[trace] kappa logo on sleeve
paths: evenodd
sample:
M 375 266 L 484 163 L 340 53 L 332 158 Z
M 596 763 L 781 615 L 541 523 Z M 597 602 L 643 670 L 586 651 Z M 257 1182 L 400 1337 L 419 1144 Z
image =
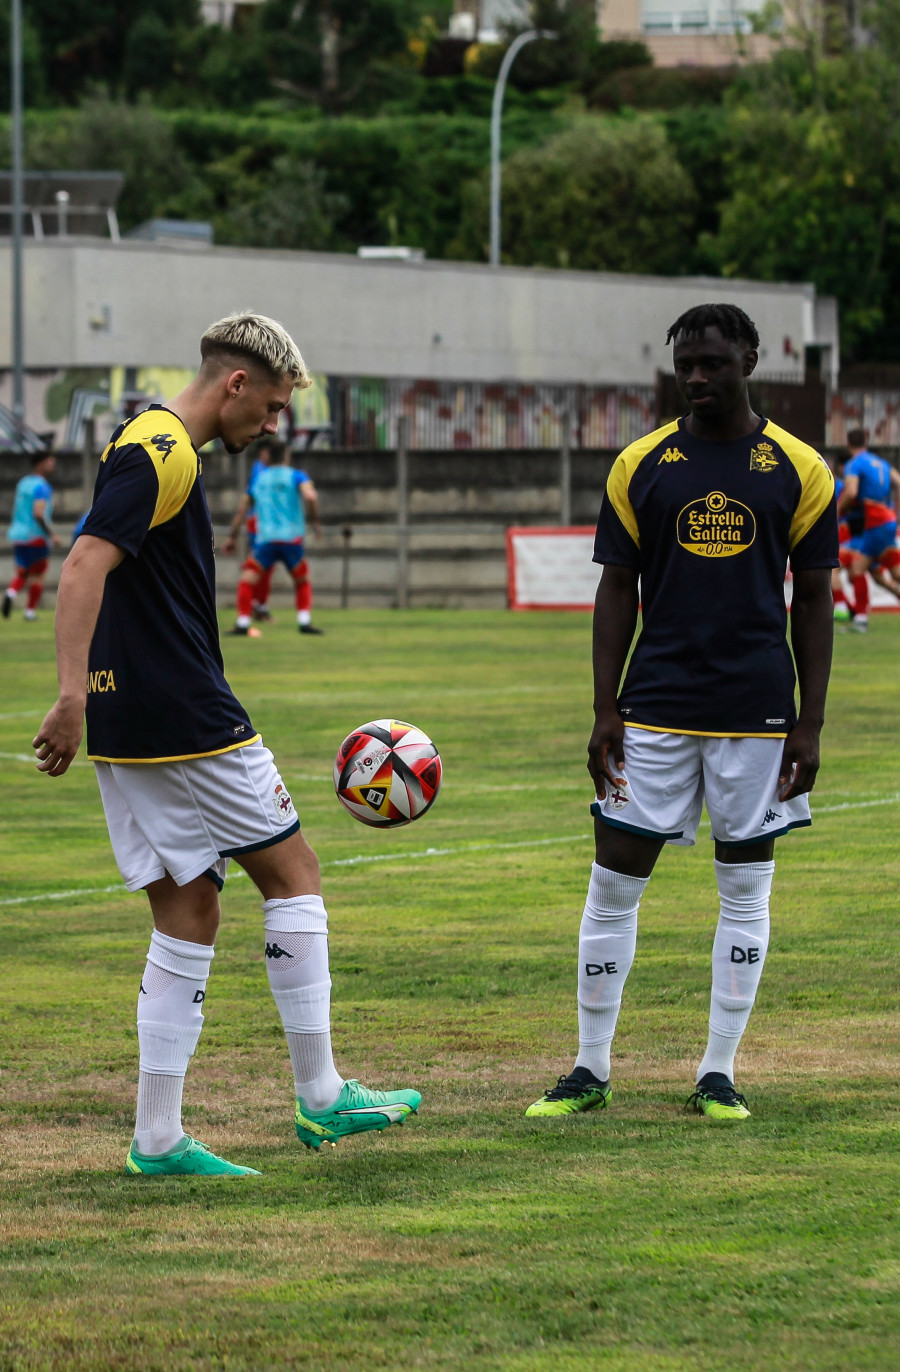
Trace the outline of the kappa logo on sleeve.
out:
M 668 447 L 661 456 L 657 465 L 664 463 L 668 464 L 679 461 L 688 461 L 685 455 L 677 448 Z
M 156 449 L 161 453 L 163 465 L 176 445 L 176 440 L 171 434 L 157 434 L 149 440 Z

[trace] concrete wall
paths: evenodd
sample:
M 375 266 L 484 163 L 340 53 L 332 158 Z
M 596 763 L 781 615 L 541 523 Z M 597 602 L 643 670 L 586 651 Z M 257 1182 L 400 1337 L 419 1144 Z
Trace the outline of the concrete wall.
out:
M 671 322 L 690 305 L 723 297 L 745 308 L 761 330 L 762 373 L 803 377 L 805 345 L 827 344 L 837 364 L 836 315 L 817 309 L 814 286 L 695 278 L 660 278 L 430 261 L 414 263 L 362 260 L 350 255 L 299 253 L 82 239 L 52 240 L 25 244 L 26 367 L 196 366 L 199 336 L 210 322 L 234 309 L 252 308 L 280 319 L 295 337 L 313 371 L 330 375 L 631 384 L 652 384 L 657 370 L 671 365 L 664 335 Z M 0 240 L 0 298 L 9 299 L 10 244 Z M 11 365 L 9 330 L 0 332 L 0 369 Z
M 560 454 L 554 451 L 524 452 L 431 452 L 409 454 L 409 604 L 423 606 L 499 608 L 506 604 L 506 530 L 509 525 L 557 525 L 560 515 Z M 341 604 L 345 549 L 349 549 L 349 605 L 388 607 L 397 601 L 397 465 L 395 452 L 321 452 L 305 453 L 303 460 L 320 493 L 324 529 L 322 539 L 307 544 L 317 604 L 332 607 Z M 205 460 L 204 478 L 219 545 L 223 541 L 245 482 L 245 459 L 222 456 Z M 575 524 L 594 525 L 614 452 L 572 453 L 572 517 Z M 60 455 L 54 478 L 56 531 L 64 538 L 87 507 L 94 466 L 86 469 L 77 455 Z M 0 461 L 0 525 L 7 523 L 15 482 L 30 469 L 26 461 L 8 457 Z M 217 574 L 220 604 L 232 603 L 240 558 L 218 557 Z M 289 581 L 284 572 L 275 572 L 274 604 L 291 604 Z M 0 549 L 0 584 L 6 585 L 12 566 L 8 546 Z M 47 584 L 52 593 L 66 549 L 53 556 Z M 352 529 L 349 545 L 340 531 Z

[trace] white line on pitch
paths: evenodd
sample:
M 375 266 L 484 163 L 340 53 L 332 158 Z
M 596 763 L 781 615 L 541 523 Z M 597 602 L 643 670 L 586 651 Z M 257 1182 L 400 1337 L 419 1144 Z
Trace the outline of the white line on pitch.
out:
M 593 834 L 585 833 L 576 835 L 502 843 L 488 842 L 451 847 L 382 854 L 378 853 L 323 861 L 321 867 L 344 867 L 388 861 L 401 861 L 471 853 L 488 850 L 531 849 L 548 846 L 556 846 L 589 840 Z M 28 896 L 0 900 L 0 907 L 63 899 L 97 894 L 124 893 L 125 889 L 121 883 L 97 888 L 83 888 L 51 893 L 38 893 Z M 812 815 L 881 806 L 900 802 L 900 792 L 884 797 L 865 801 L 847 802 L 831 806 L 818 807 Z M 232 880 L 246 875 L 240 868 L 229 874 Z
M 0 722 L 20 718 L 44 718 L 40 711 L 31 709 L 0 714 Z

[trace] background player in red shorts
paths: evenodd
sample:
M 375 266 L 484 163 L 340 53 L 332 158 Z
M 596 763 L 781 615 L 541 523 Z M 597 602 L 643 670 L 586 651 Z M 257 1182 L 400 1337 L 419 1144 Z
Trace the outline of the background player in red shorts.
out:
M 34 621 L 43 590 L 43 580 L 47 570 L 50 545 L 57 547 L 61 541 L 51 528 L 53 492 L 48 479 L 56 464 L 52 454 L 43 453 L 32 457 L 32 474 L 21 479 L 16 486 L 12 519 L 7 535 L 13 544 L 15 571 L 2 602 L 2 617 L 8 618 L 18 594 L 28 585 L 28 596 L 24 617 Z
M 838 520 L 846 520 L 851 536 L 842 549 L 841 563 L 848 571 L 854 593 L 852 628 L 858 632 L 866 632 L 868 625 L 868 607 L 869 597 L 866 573 L 885 551 L 894 546 L 897 530 L 896 502 L 900 487 L 900 476 L 890 465 L 867 450 L 865 430 L 855 429 L 848 434 L 851 457 L 843 466 L 843 484 L 837 504 Z

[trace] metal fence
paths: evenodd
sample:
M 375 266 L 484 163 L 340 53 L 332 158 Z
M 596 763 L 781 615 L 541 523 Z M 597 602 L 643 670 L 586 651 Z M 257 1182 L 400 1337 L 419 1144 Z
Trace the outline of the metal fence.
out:
M 331 443 L 345 449 L 392 449 L 398 447 L 398 423 L 402 416 L 407 422 L 408 445 L 411 450 L 448 449 L 549 449 L 562 447 L 566 425 L 571 448 L 621 448 L 654 428 L 656 409 L 656 391 L 654 386 L 598 387 L 583 385 L 531 385 L 516 383 L 488 383 L 332 378 L 329 387 L 332 429 Z
M 900 446 L 900 390 L 868 390 L 847 388 L 835 392 L 832 396 L 826 420 L 826 444 L 837 447 L 846 445 L 848 431 L 854 428 L 862 428 L 867 432 L 869 443 L 875 448 Z

